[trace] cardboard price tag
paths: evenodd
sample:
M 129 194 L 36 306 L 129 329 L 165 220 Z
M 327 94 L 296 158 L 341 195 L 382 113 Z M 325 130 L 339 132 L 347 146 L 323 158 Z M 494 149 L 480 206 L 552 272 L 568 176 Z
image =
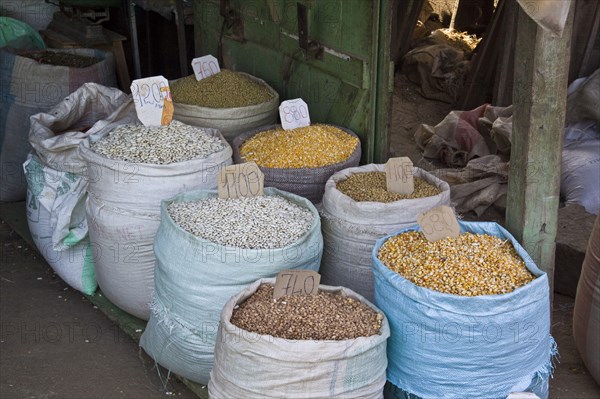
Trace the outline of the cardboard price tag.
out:
M 218 178 L 218 197 L 223 199 L 262 196 L 264 193 L 264 175 L 258 166 L 255 162 L 248 162 L 243 164 L 231 165 L 221 169 Z
M 436 241 L 448 237 L 455 238 L 459 236 L 460 230 L 458 222 L 452 209 L 447 206 L 440 206 L 422 213 L 417 216 L 417 221 L 421 228 L 426 238 L 430 241 Z
M 390 158 L 385 165 L 387 191 L 402 194 L 412 194 L 414 190 L 413 164 L 409 157 L 397 157 L 395 158 Z
M 297 99 L 282 101 L 279 107 L 279 112 L 282 126 L 284 130 L 289 130 L 301 127 L 309 126 L 311 123 L 307 104 L 300 98 Z
M 285 295 L 297 296 L 308 295 L 317 295 L 321 276 L 317 272 L 310 270 L 283 270 L 277 274 L 274 288 L 273 297 L 275 300 Z
M 162 75 L 152 77 L 134 80 L 130 87 L 138 119 L 146 126 L 152 126 L 169 125 L 172 119 L 174 108 L 168 82 Z
M 220 68 L 217 60 L 214 56 L 210 55 L 194 58 L 191 63 L 197 82 L 220 72 Z

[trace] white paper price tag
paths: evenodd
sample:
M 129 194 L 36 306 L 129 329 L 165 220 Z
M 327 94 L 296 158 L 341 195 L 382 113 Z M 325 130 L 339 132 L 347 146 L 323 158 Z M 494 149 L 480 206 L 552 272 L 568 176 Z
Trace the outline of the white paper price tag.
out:
M 152 77 L 134 80 L 130 87 L 138 119 L 146 126 L 157 126 L 170 124 L 173 114 L 173 106 L 172 99 L 167 79 L 161 76 Z
M 412 161 L 407 157 L 398 157 L 396 158 L 390 158 L 385 165 L 386 183 L 387 191 L 405 195 L 412 194 L 414 190 L 413 167 Z
M 307 104 L 301 99 L 296 99 L 283 101 L 280 105 L 279 112 L 282 126 L 284 130 L 289 130 L 301 127 L 309 126 L 311 123 Z
M 210 55 L 194 58 L 191 63 L 197 82 L 220 72 L 220 68 L 217 60 L 214 56 Z

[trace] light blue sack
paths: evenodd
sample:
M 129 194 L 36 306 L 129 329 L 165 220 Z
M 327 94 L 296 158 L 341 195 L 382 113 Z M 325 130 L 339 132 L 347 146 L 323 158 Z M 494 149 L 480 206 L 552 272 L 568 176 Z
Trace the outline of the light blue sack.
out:
M 460 222 L 461 233 L 466 232 L 491 235 L 510 240 L 530 271 L 538 278 L 508 294 L 466 297 L 443 293 L 420 287 L 387 268 L 377 257 L 380 248 L 390 237 L 409 231 L 420 231 L 419 226 L 412 226 L 378 240 L 372 252 L 375 282 L 375 303 L 386 315 L 390 323 L 391 336 L 388 342 L 388 380 L 404 392 L 404 397 L 447 398 L 505 398 L 512 392 L 530 391 L 545 399 L 548 394 L 548 380 L 552 370 L 551 356 L 556 354 L 556 345 L 550 334 L 550 311 L 548 276 L 538 268 L 527 253 L 508 231 L 495 223 L 487 222 Z
M 317 210 L 307 199 L 272 188 L 264 188 L 265 195 L 279 195 L 294 203 L 310 210 L 314 218 L 310 230 L 294 243 L 283 248 L 267 249 L 244 249 L 216 244 L 192 235 L 174 223 L 167 211 L 167 206 L 173 202 L 194 201 L 217 196 L 217 190 L 195 191 L 180 194 L 169 200 L 161 202 L 161 222 L 154 243 L 156 259 L 155 274 L 155 295 L 149 322 L 141 338 L 140 344 L 154 360 L 169 370 L 192 381 L 207 384 L 213 363 L 215 342 L 222 308 L 230 298 L 258 279 L 275 277 L 279 271 L 286 269 L 306 269 L 318 271 L 323 248 L 320 219 Z

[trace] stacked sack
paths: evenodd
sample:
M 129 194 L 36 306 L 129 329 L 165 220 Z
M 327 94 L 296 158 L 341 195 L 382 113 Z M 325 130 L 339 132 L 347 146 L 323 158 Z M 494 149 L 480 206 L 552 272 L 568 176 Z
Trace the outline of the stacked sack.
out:
M 416 223 L 417 215 L 422 212 L 438 206 L 450 204 L 450 190 L 448 184 L 419 168 L 413 168 L 414 179 L 416 183 L 415 192 L 411 195 L 402 195 L 388 192 L 386 188 L 385 173 L 385 165 L 370 164 L 363 166 L 345 169 L 333 175 L 326 183 L 321 212 L 323 237 L 325 245 L 320 272 L 324 284 L 345 286 L 364 296 L 369 300 L 373 300 L 373 278 L 371 252 L 376 240 L 395 231 Z
M 158 127 L 145 127 L 139 123 L 131 100 L 114 113 L 112 121 L 79 145 L 81 156 L 87 163 L 89 182 L 86 210 L 98 283 L 105 296 L 120 308 L 137 317 L 147 320 L 150 315 L 150 305 L 154 288 L 154 274 L 155 258 L 152 247 L 160 222 L 160 201 L 190 189 L 208 189 L 216 187 L 218 171 L 231 163 L 231 149 L 218 130 L 192 127 L 173 120 L 170 125 Z
M 258 279 L 276 276 L 279 271 L 286 269 L 301 269 L 318 270 L 323 247 L 318 212 L 307 199 L 272 188 L 264 188 L 264 196 L 244 199 L 219 199 L 215 190 L 186 192 L 162 203 L 162 218 L 154 246 L 156 256 L 155 295 L 150 320 L 141 338 L 140 344 L 150 356 L 167 369 L 192 381 L 207 384 L 213 363 L 214 350 L 221 311 L 225 303 L 234 295 Z
M 37 114 L 31 117 L 31 128 L 29 140 L 37 155 L 31 155 L 23 165 L 28 184 L 26 207 L 28 226 L 37 248 L 56 273 L 67 283 L 74 288 L 86 294 L 93 294 L 97 286 L 91 253 L 85 209 L 88 183 L 85 164 L 77 152 L 78 145 L 97 130 L 102 128 L 111 114 L 128 100 L 126 94 L 118 90 L 93 83 L 86 83 L 48 112 Z
M 28 140 L 30 128 L 30 116 L 40 112 L 47 112 L 85 83 L 93 82 L 108 86 L 116 86 L 116 80 L 112 53 L 89 49 L 44 49 L 22 54 L 3 49 L 0 52 L 0 85 L 3 91 L 0 103 L 0 201 L 19 201 L 24 199 L 26 194 L 26 181 L 21 167 L 31 149 Z M 94 64 L 84 67 L 75 67 L 45 64 L 33 58 L 41 51 L 95 60 Z

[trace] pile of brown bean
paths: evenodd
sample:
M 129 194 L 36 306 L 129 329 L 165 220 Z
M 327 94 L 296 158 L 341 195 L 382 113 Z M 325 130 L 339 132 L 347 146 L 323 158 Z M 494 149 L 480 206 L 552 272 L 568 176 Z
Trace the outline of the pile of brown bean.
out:
M 355 150 L 359 142 L 358 138 L 349 134 L 343 130 L 332 125 L 320 124 L 313 124 L 309 126 L 287 130 L 280 127 L 260 132 L 245 141 L 240 148 L 240 155 L 248 162 L 254 161 L 260 166 L 271 168 L 315 168 L 342 162 L 348 159 Z
M 242 107 L 259 104 L 271 100 L 274 96 L 272 92 L 267 86 L 239 73 L 228 70 L 221 70 L 220 72 L 207 78 L 197 81 L 194 75 L 190 75 L 179 80 L 173 83 L 170 88 L 174 102 L 213 108 L 229 108 Z
M 244 330 L 285 339 L 302 340 L 343 340 L 374 335 L 380 332 L 383 316 L 362 302 L 336 293 L 320 292 L 313 296 L 283 296 L 277 300 L 273 299 L 273 286 L 269 284 L 262 284 L 255 293 L 234 309 L 231 319 L 231 323 Z
M 407 232 L 392 237 L 385 242 L 379 250 L 378 257 L 388 268 L 398 273 L 416 285 L 441 292 L 463 296 L 491 295 L 508 293 L 530 282 L 536 278 L 527 268 L 510 241 L 485 234 L 464 233 L 455 238 L 447 238 L 432 242 L 428 241 L 422 232 Z
M 414 177 L 414 190 L 412 194 L 401 194 L 387 191 L 386 179 L 385 172 L 363 172 L 353 174 L 345 180 L 341 181 L 336 184 L 336 188 L 340 191 L 358 202 L 365 201 L 369 201 L 385 203 L 406 199 L 411 199 L 429 197 L 437 195 L 441 193 L 440 189 L 424 180 L 418 177 Z

